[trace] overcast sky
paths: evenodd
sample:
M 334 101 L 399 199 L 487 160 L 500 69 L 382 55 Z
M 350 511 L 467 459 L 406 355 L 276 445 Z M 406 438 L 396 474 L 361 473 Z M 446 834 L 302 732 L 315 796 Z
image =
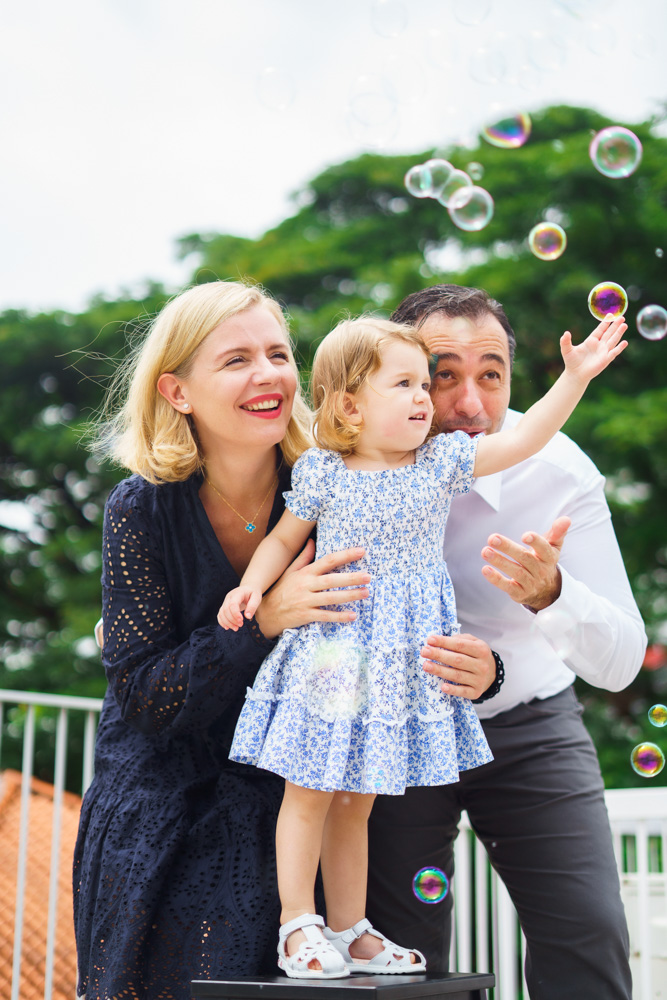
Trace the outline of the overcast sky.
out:
M 152 277 L 174 288 L 186 281 L 191 268 L 175 262 L 174 241 L 181 234 L 211 230 L 255 237 L 291 213 L 289 194 L 322 169 L 370 149 L 406 153 L 473 138 L 480 127 L 503 111 L 529 110 L 560 101 L 594 107 L 621 123 L 645 120 L 667 97 L 667 2 L 659 0 L 299 0 L 36 0 L 28 4 L 2 0 L 0 32 L 0 220 L 0 307 L 81 309 L 97 291 L 112 295 Z

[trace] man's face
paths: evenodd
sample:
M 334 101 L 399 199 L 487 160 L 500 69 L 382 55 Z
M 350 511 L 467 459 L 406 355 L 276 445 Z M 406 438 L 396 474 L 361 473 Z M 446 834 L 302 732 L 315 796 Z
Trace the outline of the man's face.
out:
M 464 317 L 447 317 L 444 313 L 436 312 L 431 315 L 419 329 L 427 345 L 437 360 L 431 390 L 436 422 L 441 432 L 464 431 L 472 436 L 481 432 L 494 433 L 501 428 L 510 399 L 510 364 L 507 334 L 497 319 L 490 312 L 474 320 Z

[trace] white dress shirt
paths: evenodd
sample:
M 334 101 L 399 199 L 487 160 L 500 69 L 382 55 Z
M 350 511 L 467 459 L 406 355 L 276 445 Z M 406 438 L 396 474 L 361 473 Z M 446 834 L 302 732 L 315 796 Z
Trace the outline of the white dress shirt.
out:
M 629 585 L 604 494 L 604 479 L 593 463 L 569 437 L 559 433 L 540 453 L 509 470 L 476 480 L 470 493 L 453 498 L 445 534 L 444 553 L 454 586 L 461 629 L 485 640 L 502 658 L 505 665 L 505 682 L 496 696 L 477 707 L 479 716 L 486 719 L 532 699 L 554 696 L 572 683 L 576 674 L 592 685 L 617 692 L 630 684 L 641 666 L 646 646 L 644 626 Z M 562 594 L 550 608 L 534 614 L 487 581 L 480 572 L 485 563 L 480 554 L 490 534 L 497 532 L 519 542 L 526 531 L 544 534 L 559 515 L 568 515 L 572 521 L 559 561 L 562 578 Z M 509 409 L 504 426 L 513 427 L 522 415 Z

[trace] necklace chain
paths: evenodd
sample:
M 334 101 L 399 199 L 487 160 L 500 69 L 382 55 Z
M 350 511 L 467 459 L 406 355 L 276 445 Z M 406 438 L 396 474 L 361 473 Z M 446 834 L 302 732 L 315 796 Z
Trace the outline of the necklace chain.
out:
M 263 499 L 252 520 L 248 520 L 241 514 L 236 509 L 215 486 L 205 473 L 204 477 L 206 481 L 220 499 L 244 522 L 246 531 L 250 534 L 255 531 L 257 526 L 255 522 L 271 492 L 277 484 L 280 470 L 282 466 L 282 459 L 276 471 L 275 476 L 270 485 L 269 489 Z

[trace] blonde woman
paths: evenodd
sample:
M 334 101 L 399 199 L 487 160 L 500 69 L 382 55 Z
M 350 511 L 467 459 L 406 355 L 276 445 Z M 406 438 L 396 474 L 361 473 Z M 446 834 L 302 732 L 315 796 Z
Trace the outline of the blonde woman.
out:
M 353 623 L 315 623 L 285 634 L 260 671 L 241 714 L 229 756 L 273 772 L 287 779 L 277 827 L 278 883 L 282 906 L 278 964 L 291 978 L 340 978 L 354 971 L 408 974 L 426 969 L 422 953 L 393 943 L 366 920 L 367 821 L 376 794 L 401 795 L 409 787 L 456 783 L 459 773 L 493 759 L 471 701 L 442 691 L 438 680 L 423 668 L 421 656 L 429 636 L 459 632 L 452 583 L 442 558 L 445 526 L 452 496 L 469 491 L 474 478 L 507 469 L 541 449 L 570 415 L 590 381 L 626 347 L 624 322 L 606 320 L 577 348 L 566 332 L 560 342 L 566 369 L 548 393 L 511 429 L 472 438 L 462 431 L 432 436 L 433 405 L 430 398 L 429 352 L 417 330 L 367 316 L 339 325 L 321 342 L 312 365 L 318 448 L 309 449 L 297 462 L 285 513 L 254 554 L 239 588 L 227 594 L 219 615 L 221 625 L 239 635 L 263 603 L 263 593 L 287 566 L 317 523 L 319 551 L 326 552 L 362 539 L 368 553 L 356 567 L 372 574 L 372 594 Z M 315 911 L 314 886 L 318 862 L 322 868 L 328 927 Z
M 243 633 L 224 632 L 215 618 L 226 592 L 237 585 L 260 541 L 281 516 L 293 462 L 310 444 L 310 414 L 302 398 L 285 322 L 278 304 L 255 286 L 219 281 L 189 289 L 164 307 L 141 346 L 121 372 L 111 398 L 112 413 L 101 429 L 99 447 L 132 475 L 113 489 L 106 504 L 103 543 L 103 662 L 109 683 L 97 736 L 94 780 L 84 799 L 74 863 L 74 897 L 80 992 L 90 1000 L 114 997 L 187 1000 L 192 978 L 221 978 L 260 973 L 272 968 L 278 915 L 273 834 L 284 783 L 277 776 L 228 761 L 228 751 L 246 687 L 282 630 L 314 621 L 346 622 L 354 618 L 353 603 L 339 606 L 341 581 L 351 587 L 345 598 L 351 603 L 366 595 L 361 571 L 343 575 L 334 570 L 362 556 L 359 547 L 312 562 L 315 547 L 310 540 L 263 602 L 261 611 Z

